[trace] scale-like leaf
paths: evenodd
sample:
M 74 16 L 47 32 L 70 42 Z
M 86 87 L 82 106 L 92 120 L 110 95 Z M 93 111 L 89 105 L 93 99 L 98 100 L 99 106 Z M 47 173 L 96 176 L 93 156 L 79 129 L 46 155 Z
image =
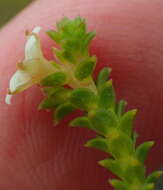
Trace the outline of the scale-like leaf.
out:
M 154 144 L 154 142 L 153 141 L 149 141 L 144 143 L 143 143 L 138 146 L 136 150 L 136 155 L 139 160 L 140 160 L 143 164 L 145 160 L 150 149 Z
M 45 78 L 41 81 L 41 85 L 46 86 L 62 86 L 66 84 L 67 80 L 67 76 L 65 72 L 57 72 L 55 73 L 50 75 Z
M 99 100 L 98 104 L 100 108 L 101 106 L 101 108 L 106 109 L 111 108 L 109 109 L 114 109 L 115 105 L 115 94 L 114 90 L 111 79 L 110 81 L 109 81 L 104 84 L 103 85 L 101 88 L 100 92 L 99 93 Z
M 83 61 L 77 65 L 75 73 L 75 77 L 79 80 L 82 80 L 90 76 L 92 73 L 95 67 L 96 61 L 96 57 L 94 56 L 92 57 L 90 57 Z
M 96 94 L 95 96 L 94 92 L 87 88 L 80 88 L 73 90 L 73 91 L 70 97 L 70 102 L 77 108 L 83 109 L 85 110 L 89 110 L 96 106 Z
M 120 123 L 119 128 L 125 133 L 129 136 L 131 136 L 133 128 L 133 123 L 136 113 L 137 110 L 131 110 L 127 112 L 123 115 L 122 116 L 120 119 Z
M 108 133 L 110 129 L 111 128 L 116 127 L 118 125 L 118 121 L 115 113 L 111 110 L 99 110 L 95 111 L 92 111 L 92 112 L 89 117 L 91 122 L 94 127 L 95 130 L 101 134 L 106 135 L 106 137 Z
M 100 72 L 98 75 L 98 77 L 96 83 L 98 88 L 100 89 L 105 83 L 106 82 L 108 81 L 111 70 L 110 68 L 106 67 L 104 67 Z
M 70 126 L 74 127 L 78 126 L 90 129 L 92 129 L 91 123 L 90 122 L 88 118 L 89 117 L 80 117 L 76 118 L 70 122 Z
M 66 116 L 75 110 L 74 106 L 72 104 L 68 103 L 63 103 L 65 104 L 60 104 L 62 105 L 58 106 L 54 113 L 54 122 L 57 123 L 62 120 L 63 120 L 65 116 Z
M 85 145 L 87 147 L 91 147 L 101 150 L 105 152 L 108 152 L 108 145 L 109 147 L 107 139 L 101 137 L 97 137 L 95 138 L 94 138 L 88 141 Z

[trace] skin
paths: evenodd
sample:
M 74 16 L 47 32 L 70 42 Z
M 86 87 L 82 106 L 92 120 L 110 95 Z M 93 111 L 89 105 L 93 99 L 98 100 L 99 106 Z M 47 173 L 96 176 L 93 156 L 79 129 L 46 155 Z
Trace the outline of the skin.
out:
M 52 117 L 52 113 L 44 111 L 37 111 L 37 107 L 42 97 L 42 95 L 39 88 L 35 86 L 18 95 L 13 98 L 13 103 L 9 106 L 4 103 L 4 99 L 9 80 L 11 76 L 16 69 L 16 63 L 23 58 L 25 38 L 24 33 L 26 29 L 31 29 L 37 25 L 42 26 L 41 38 L 45 55 L 49 59 L 53 58 L 51 49 L 53 42 L 48 38 L 44 32 L 53 27 L 57 20 L 64 16 L 73 17 L 79 15 L 86 18 L 90 30 L 95 29 L 97 32 L 97 36 L 93 41 L 91 45 L 91 52 L 97 55 L 98 61 L 96 72 L 104 66 L 111 66 L 113 70 L 112 75 L 118 98 L 122 98 L 128 101 L 128 109 L 135 108 L 139 110 L 136 118 L 135 125 L 136 130 L 139 134 L 138 143 L 148 140 L 154 140 L 156 144 L 150 153 L 147 161 L 148 171 L 160 168 L 163 163 L 163 150 L 162 146 L 163 142 L 162 131 L 163 99 L 163 27 L 162 23 L 163 15 L 163 0 L 157 0 L 153 1 L 145 0 L 109 0 L 103 0 L 99 1 L 93 0 L 68 0 L 52 1 L 40 0 L 35 2 L 21 13 L 0 31 L 0 132 L 0 189 L 7 190 L 55 190 L 64 190 L 69 189 L 73 190 L 108 189 L 112 189 L 107 183 L 108 177 L 114 177 L 110 173 L 103 168 L 97 165 L 97 161 L 105 158 L 107 155 L 96 150 L 82 147 L 87 140 L 94 136 L 93 132 L 84 129 L 68 127 L 68 121 L 78 113 L 73 114 L 56 127 L 53 126 Z

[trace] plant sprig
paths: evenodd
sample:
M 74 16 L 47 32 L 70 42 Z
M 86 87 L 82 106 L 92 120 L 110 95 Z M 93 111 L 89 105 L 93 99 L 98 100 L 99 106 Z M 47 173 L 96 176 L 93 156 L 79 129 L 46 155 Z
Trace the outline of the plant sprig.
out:
M 75 109 L 79 109 L 84 111 L 84 115 L 71 121 L 70 126 L 78 126 L 90 129 L 96 132 L 96 137 L 88 141 L 85 145 L 87 147 L 92 147 L 103 151 L 109 153 L 110 156 L 99 162 L 100 165 L 113 172 L 119 179 L 110 179 L 109 182 L 117 190 L 154 190 L 154 183 L 162 173 L 161 171 L 154 172 L 146 178 L 146 169 L 144 163 L 148 152 L 154 143 L 152 140 L 136 146 L 136 134 L 133 129 L 133 122 L 136 114 L 136 110 L 130 110 L 126 112 L 125 111 L 126 102 L 122 100 L 117 103 L 115 92 L 112 81 L 109 77 L 111 70 L 110 68 L 103 68 L 100 72 L 96 81 L 94 81 L 95 88 L 92 88 L 87 84 L 76 86 L 72 89 L 68 89 L 65 87 L 55 86 L 51 85 L 47 94 L 48 98 L 41 104 L 43 108 L 49 108 L 49 103 L 48 101 L 54 100 L 54 106 L 50 105 L 55 108 L 54 115 L 54 121 L 60 122 L 64 117 Z M 85 20 L 78 17 L 73 20 L 66 18 L 57 23 L 57 31 L 49 31 L 48 33 L 51 38 L 59 45 L 61 49 L 55 49 L 55 53 L 59 62 L 65 63 L 65 67 L 70 64 L 73 69 L 73 75 L 78 84 L 82 83 L 83 80 L 88 80 L 93 79 L 92 75 L 96 60 L 95 56 L 89 56 L 89 41 L 95 36 L 95 32 L 88 32 L 87 34 Z M 43 80 L 48 81 L 49 77 Z
M 119 179 L 109 179 L 109 183 L 117 190 L 153 190 L 155 181 L 163 173 L 159 171 L 154 172 L 148 176 L 146 176 L 146 168 L 144 162 L 150 149 L 154 143 L 153 141 L 144 142 L 144 143 L 137 146 L 136 143 L 137 134 L 134 130 L 134 119 L 136 114 L 136 110 L 125 111 L 126 102 L 123 100 L 117 101 L 115 92 L 112 81 L 109 77 L 111 70 L 110 68 L 104 68 L 100 71 L 96 81 L 92 76 L 97 60 L 96 56 L 90 55 L 89 46 L 90 42 L 95 37 L 95 32 L 87 32 L 87 29 L 85 20 L 79 17 L 71 20 L 66 17 L 57 23 L 56 31 L 52 30 L 48 31 L 48 35 L 58 44 L 59 48 L 52 48 L 56 59 L 53 61 L 49 62 L 53 68 L 51 74 L 51 66 L 47 70 L 50 74 L 44 78 L 40 77 L 42 80 L 39 82 L 43 88 L 45 98 L 38 107 L 41 109 L 49 109 L 54 110 L 54 120 L 55 124 L 61 121 L 66 116 L 76 109 L 84 110 L 83 116 L 76 118 L 69 123 L 73 127 L 78 126 L 95 131 L 96 137 L 88 141 L 84 146 L 95 148 L 108 153 L 108 157 L 101 161 L 98 163 L 116 175 Z M 41 57 L 40 60 L 46 60 Z M 28 80 L 26 85 L 28 87 Z

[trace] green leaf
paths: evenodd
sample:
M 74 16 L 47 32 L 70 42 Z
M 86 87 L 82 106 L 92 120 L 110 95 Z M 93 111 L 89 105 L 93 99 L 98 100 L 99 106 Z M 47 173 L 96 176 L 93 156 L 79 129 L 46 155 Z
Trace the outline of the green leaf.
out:
M 131 157 L 127 157 L 127 156 L 123 159 L 115 160 L 110 158 L 103 160 L 99 162 L 102 166 L 110 170 L 116 175 L 128 183 L 131 184 L 134 182 L 132 181 L 138 181 L 142 183 L 142 184 L 145 183 L 144 179 L 144 175 L 145 171 L 144 168 L 139 161 Z
M 57 87 L 59 88 L 45 88 L 46 90 L 46 94 L 48 97 L 41 102 L 39 106 L 39 109 L 47 109 L 54 108 L 61 104 L 62 104 L 68 100 L 70 95 L 70 92 L 71 90 L 61 87 Z
M 62 59 L 68 61 L 73 64 L 77 63 L 76 62 L 76 60 L 70 51 L 66 50 L 61 50 L 63 51 L 59 51 L 62 52 L 60 54 L 60 58 L 62 61 Z M 55 55 L 59 55 L 59 54 L 57 54 Z M 63 58 L 61 58 L 61 57 L 62 57 Z M 59 57 L 59 56 L 58 56 L 58 57 Z
M 53 30 L 48 31 L 48 35 L 60 45 L 60 46 L 62 50 L 63 48 L 66 53 L 66 55 L 70 55 L 77 59 L 78 58 L 83 55 L 89 55 L 88 48 L 90 40 L 95 36 L 95 32 L 87 32 L 86 24 L 85 19 L 79 18 L 81 17 L 76 17 L 76 18 L 71 20 L 66 17 L 64 17 L 61 21 L 57 22 L 57 31 L 51 31 Z M 64 55 L 65 56 L 68 61 L 69 57 Z M 59 57 L 62 57 L 63 55 L 62 53 L 62 56 Z
M 81 45 L 83 51 L 87 50 L 88 48 L 88 46 L 91 40 L 96 36 L 96 32 L 94 31 L 90 32 L 88 32 L 85 36 L 83 43 L 82 47 Z
M 92 57 L 90 57 L 83 61 L 77 65 L 75 73 L 75 77 L 79 80 L 82 80 L 86 78 L 91 75 L 95 67 L 96 59 L 95 55 L 94 57 L 93 55 Z
M 59 60 L 63 63 L 67 64 L 68 61 L 70 64 L 75 64 L 76 62 L 76 60 L 74 56 L 71 51 L 67 50 L 69 49 L 64 49 L 52 48 L 53 52 L 55 56 Z
M 156 171 L 154 172 L 147 177 L 146 182 L 149 183 L 155 183 L 162 174 L 163 176 L 163 171 Z
M 65 85 L 67 81 L 67 77 L 66 73 L 62 72 L 57 72 L 48 76 L 44 79 L 41 81 L 41 85 L 46 86 L 60 86 Z
M 90 122 L 88 118 L 89 117 L 77 117 L 79 118 L 75 118 L 75 119 L 71 121 L 70 126 L 74 127 L 77 126 L 84 127 L 85 128 L 92 129 L 91 123 Z
M 110 128 L 116 127 L 118 124 L 118 122 L 116 114 L 111 110 L 99 110 L 95 111 L 92 111 L 89 116 L 91 122 L 93 126 L 96 131 L 103 135 L 107 135 L 109 130 L 110 130 Z
M 101 89 L 99 93 L 99 104 L 98 102 L 100 108 L 107 109 L 109 108 L 112 109 L 110 108 L 114 109 L 115 105 L 115 93 L 112 85 L 112 81 L 111 80 L 107 82 L 106 82 Z
M 52 98 L 48 98 L 50 97 L 46 98 L 39 104 L 38 109 L 54 109 L 54 108 L 56 105 L 55 100 Z
M 57 87 L 59 88 L 53 87 L 44 87 L 43 89 L 43 93 L 48 97 L 50 97 L 59 89 L 63 87 Z
M 64 17 L 59 21 L 58 21 L 56 25 L 57 25 L 57 29 L 60 30 L 64 29 L 65 26 L 68 26 L 66 27 L 71 26 L 71 20 L 69 18 L 65 17 Z M 75 20 L 76 20 L 76 19 L 75 18 Z
M 55 111 L 54 116 L 55 121 L 54 119 L 54 121 L 56 124 L 60 121 L 64 119 L 65 115 L 66 116 L 75 110 L 74 106 L 72 104 L 68 103 L 63 103 L 65 104 L 61 104 L 60 107 L 59 105 Z
M 107 159 L 97 162 L 102 166 L 109 170 L 116 175 L 121 178 L 122 178 L 123 174 L 122 168 L 121 167 L 118 162 L 118 161 L 115 160 L 111 158 L 107 158 Z
M 116 190 L 126 190 L 126 186 L 124 182 L 119 180 L 114 179 L 110 179 L 109 182 L 115 189 Z
M 136 156 L 138 159 L 139 160 L 140 160 L 143 164 L 151 147 L 153 146 L 154 142 L 153 141 L 149 141 L 147 142 L 146 142 L 142 144 L 139 145 L 136 150 Z
M 59 41 L 60 43 L 61 38 L 62 37 L 58 34 L 59 33 L 53 30 L 48 30 L 50 31 L 47 31 L 48 36 L 52 39 L 58 43 Z
M 73 90 L 71 95 L 70 98 L 70 102 L 77 108 L 79 108 L 83 110 L 87 110 L 85 111 L 92 109 L 96 106 L 96 94 L 95 96 L 94 92 L 87 88 L 80 88 Z
M 108 140 L 104 138 L 100 137 L 96 137 L 96 138 L 90 140 L 84 145 L 87 147 L 91 147 L 101 150 L 105 152 L 108 152 Z
M 111 128 L 108 132 L 108 136 L 107 134 L 109 141 L 109 151 L 114 157 L 118 159 L 127 157 L 128 156 L 134 155 L 134 149 L 132 140 L 125 134 L 118 129 L 114 128 Z
M 133 181 L 138 181 L 142 183 L 142 184 L 145 183 L 145 168 L 141 162 L 137 159 L 131 156 L 129 156 L 124 159 L 124 161 L 120 164 L 123 165 L 124 176 L 123 174 L 125 181 L 126 181 L 130 184 L 131 183 L 133 183 Z
M 118 116 L 121 116 L 124 112 L 125 108 L 127 104 L 127 102 L 123 100 L 120 100 L 117 105 L 116 108 L 116 112 Z
M 108 81 L 111 70 L 111 68 L 105 67 L 100 71 L 100 74 L 99 72 L 98 77 L 96 83 L 98 88 L 102 88 L 100 87 L 104 85 L 106 81 Z
M 133 123 L 137 110 L 131 110 L 127 112 L 123 115 L 122 116 L 120 119 L 120 123 L 119 128 L 125 133 L 129 136 L 132 134 L 133 124 Z

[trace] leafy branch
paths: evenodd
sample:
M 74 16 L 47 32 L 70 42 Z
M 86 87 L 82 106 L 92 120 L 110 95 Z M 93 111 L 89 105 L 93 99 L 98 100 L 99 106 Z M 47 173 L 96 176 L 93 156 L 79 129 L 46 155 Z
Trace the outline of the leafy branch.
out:
M 85 145 L 87 147 L 91 147 L 96 148 L 109 154 L 107 158 L 99 162 L 100 165 L 113 172 L 120 179 L 110 179 L 109 182 L 117 190 L 154 190 L 154 184 L 157 179 L 162 173 L 161 171 L 154 172 L 146 178 L 146 169 L 144 163 L 148 152 L 154 143 L 152 140 L 136 146 L 136 138 L 137 136 L 133 129 L 133 122 L 136 114 L 136 110 L 130 110 L 125 112 L 126 101 L 122 100 L 117 103 L 116 98 L 115 91 L 111 80 L 109 80 L 110 68 L 103 68 L 99 74 L 95 82 L 92 77 L 93 69 L 95 68 L 96 56 L 89 56 L 89 43 L 95 35 L 95 32 L 87 32 L 85 20 L 78 17 L 73 20 L 66 18 L 57 23 L 57 31 L 49 31 L 48 34 L 60 47 L 60 49 L 54 49 L 57 60 L 65 68 L 65 75 L 69 76 L 71 74 L 71 78 L 67 84 L 73 88 L 67 88 L 62 85 L 65 81 L 53 86 L 55 80 L 60 81 L 60 77 L 56 77 L 57 73 L 44 79 L 42 83 L 46 88 L 44 89 L 48 97 L 41 103 L 41 108 L 55 108 L 54 115 L 54 121 L 59 122 L 68 114 L 76 109 L 84 110 L 84 116 L 76 118 L 69 124 L 72 126 L 78 126 L 90 129 L 96 132 L 96 137 L 88 141 Z M 71 68 L 71 72 L 68 68 Z
M 54 120 L 55 124 L 63 120 L 65 116 L 69 114 L 76 109 L 84 110 L 83 116 L 73 119 L 69 125 L 73 127 L 78 126 L 92 130 L 96 132 L 96 137 L 88 141 L 84 146 L 95 148 L 108 153 L 108 157 L 98 163 L 116 175 L 119 179 L 110 179 L 109 182 L 116 190 L 153 190 L 155 181 L 163 173 L 159 171 L 154 172 L 148 176 L 146 176 L 146 170 L 144 162 L 150 149 L 154 143 L 152 140 L 136 146 L 136 140 L 137 136 L 133 129 L 136 110 L 125 111 L 126 102 L 123 100 L 117 101 L 115 92 L 112 81 L 109 77 L 111 70 L 110 68 L 104 68 L 100 71 L 96 80 L 94 80 L 92 75 L 97 61 L 96 56 L 90 55 L 89 46 L 90 42 L 95 37 L 95 32 L 87 32 L 86 21 L 78 16 L 73 20 L 69 19 L 65 17 L 57 23 L 56 31 L 52 30 L 48 31 L 48 35 L 57 43 L 58 47 L 53 49 L 55 60 L 49 61 L 43 56 L 39 39 L 37 34 L 40 30 L 40 27 L 36 27 L 32 32 L 28 34 L 25 49 L 25 58 L 22 62 L 18 64 L 18 69 L 11 79 L 8 95 L 6 97 L 6 103 L 10 104 L 11 96 L 13 94 L 18 93 L 35 84 L 40 84 L 43 88 L 45 99 L 39 104 L 39 109 L 49 109 L 54 110 Z

